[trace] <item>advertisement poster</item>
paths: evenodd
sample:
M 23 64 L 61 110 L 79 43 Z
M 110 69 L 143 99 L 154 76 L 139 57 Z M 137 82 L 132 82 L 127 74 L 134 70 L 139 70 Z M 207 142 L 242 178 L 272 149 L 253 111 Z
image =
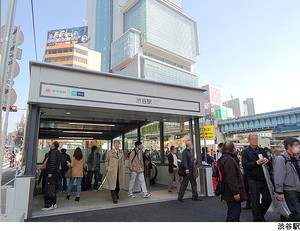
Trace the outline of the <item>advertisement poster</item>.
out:
M 88 29 L 87 25 L 82 27 L 78 27 L 68 28 L 59 29 L 49 30 L 47 34 L 47 46 L 61 45 L 64 44 L 84 43 L 88 43 Z

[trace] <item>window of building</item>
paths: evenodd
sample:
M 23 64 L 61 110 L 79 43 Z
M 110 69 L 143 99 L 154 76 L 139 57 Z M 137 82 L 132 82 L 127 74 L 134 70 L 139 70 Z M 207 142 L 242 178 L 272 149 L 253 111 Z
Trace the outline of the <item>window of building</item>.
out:
M 160 61 L 179 68 L 189 71 L 191 71 L 191 68 L 189 67 L 184 66 L 180 64 L 178 64 L 169 60 L 162 58 L 156 55 L 151 54 L 151 53 L 146 52 L 142 53 L 146 56 L 147 56 Z
M 180 123 L 164 122 L 164 144 L 165 158 L 167 158 L 167 157 L 170 152 L 170 150 L 171 146 L 175 146 L 176 150 L 176 153 L 179 159 L 182 159 L 182 153 L 186 146 L 185 147 L 186 142 L 190 141 L 189 122 Z
M 160 150 L 160 123 L 158 122 L 154 122 L 145 126 L 141 127 L 141 140 L 143 148 L 143 152 L 147 151 L 145 150 L 150 150 L 150 154 L 151 160 L 155 163 L 161 163 L 162 158 Z
M 87 59 L 82 58 L 77 56 L 74 56 L 74 61 L 80 62 L 86 64 L 87 64 Z
M 75 52 L 81 54 L 88 56 L 86 55 L 88 55 L 88 51 L 77 48 L 75 48 Z

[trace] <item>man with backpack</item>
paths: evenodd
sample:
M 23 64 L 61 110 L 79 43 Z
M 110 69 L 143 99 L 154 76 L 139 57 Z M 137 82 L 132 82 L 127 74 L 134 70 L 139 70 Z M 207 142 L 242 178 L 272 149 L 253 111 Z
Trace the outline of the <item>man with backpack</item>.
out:
M 152 196 L 147 192 L 147 189 L 143 172 L 144 172 L 143 154 L 142 149 L 142 144 L 140 141 L 136 141 L 138 142 L 135 142 L 135 147 L 130 154 L 129 159 L 129 168 L 131 171 L 131 177 L 129 185 L 128 196 L 128 197 L 135 198 L 133 194 L 133 189 L 136 179 L 137 177 L 138 179 L 142 190 L 143 196 L 144 198 L 148 198 Z
M 227 213 L 227 217 L 226 222 L 240 222 L 240 215 L 242 210 L 241 206 L 241 202 L 246 201 L 247 199 L 243 178 L 242 172 L 241 172 L 239 164 L 239 160 L 235 152 L 235 148 L 233 142 L 229 141 L 226 141 L 222 148 L 222 156 L 219 160 L 219 167 L 221 174 L 221 176 L 219 184 L 221 184 L 221 193 L 222 197 L 227 203 L 228 210 Z
M 264 222 L 265 220 L 264 215 L 268 210 L 272 202 L 272 200 L 267 183 L 262 167 L 264 163 L 268 168 L 271 164 L 268 159 L 268 156 L 264 149 L 258 146 L 258 136 L 255 134 L 251 134 L 247 137 L 250 144 L 249 147 L 245 148 L 242 153 L 242 164 L 247 180 L 248 178 L 248 183 L 250 192 L 252 213 L 253 217 L 253 221 L 258 222 Z M 259 159 L 261 154 L 263 158 Z M 262 195 L 262 200 L 260 196 L 260 195 Z
M 291 222 L 300 221 L 300 165 L 298 157 L 300 151 L 299 148 L 299 140 L 289 137 L 284 140 L 284 146 L 286 150 L 280 155 L 275 158 L 274 168 L 274 172 L 275 190 L 278 194 L 278 200 L 283 201 L 285 200 L 291 213 L 289 216 L 288 221 Z

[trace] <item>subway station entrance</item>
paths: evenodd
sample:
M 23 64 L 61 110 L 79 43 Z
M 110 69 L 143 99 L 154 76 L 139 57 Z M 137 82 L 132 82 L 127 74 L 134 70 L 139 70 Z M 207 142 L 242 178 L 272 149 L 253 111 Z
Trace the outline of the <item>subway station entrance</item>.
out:
M 26 217 L 48 216 L 46 212 L 39 211 L 43 206 L 42 196 L 38 180 L 43 159 L 49 150 L 49 142 L 56 140 L 60 142 L 60 148 L 65 148 L 72 159 L 74 149 L 78 147 L 82 148 L 86 161 L 92 145 L 99 146 L 101 157 L 101 175 L 105 178 L 105 169 L 104 164 L 106 151 L 112 148 L 113 140 L 118 139 L 122 145 L 122 149 L 131 151 L 134 146 L 134 142 L 138 140 L 143 143 L 143 151 L 149 149 L 152 160 L 156 166 L 156 175 L 154 180 L 152 198 L 147 202 L 157 202 L 158 198 L 169 200 L 169 196 L 161 196 L 161 191 L 168 191 L 166 186 L 164 190 L 160 190 L 162 185 L 168 185 L 167 156 L 171 144 L 176 146 L 179 157 L 184 148 L 187 141 L 193 141 L 195 149 L 194 154 L 201 160 L 199 118 L 204 116 L 204 89 L 173 85 L 124 76 L 43 63 L 30 62 L 30 86 L 28 102 L 28 112 L 24 143 L 23 162 L 24 177 L 29 179 L 28 198 L 28 204 L 26 208 Z M 68 206 L 49 215 L 62 213 L 99 209 L 98 203 L 107 203 L 112 204 L 108 191 L 104 191 L 82 193 L 83 206 L 79 206 L 81 202 L 75 205 L 73 201 L 66 205 L 65 201 L 59 205 L 59 198 L 66 195 L 58 195 L 58 206 Z M 146 203 L 144 199 L 130 202 L 124 202 L 123 206 Z M 84 202 L 89 197 L 92 203 Z

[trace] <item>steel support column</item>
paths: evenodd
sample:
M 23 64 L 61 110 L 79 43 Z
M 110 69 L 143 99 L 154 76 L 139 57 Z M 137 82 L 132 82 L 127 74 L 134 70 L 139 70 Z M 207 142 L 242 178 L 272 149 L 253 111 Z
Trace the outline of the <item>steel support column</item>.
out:
M 25 161 L 25 175 L 34 175 L 36 170 L 36 166 L 38 149 L 38 144 L 40 120 L 40 108 L 36 105 L 29 105 L 29 109 L 26 128 L 25 136 L 24 151 L 25 157 L 24 155 Z
M 137 141 L 141 141 L 141 127 L 139 124 L 137 127 Z
M 122 133 L 122 150 L 125 151 L 125 133 Z
M 201 146 L 200 137 L 200 133 L 199 118 L 195 118 L 194 120 L 195 134 L 195 150 L 198 161 L 198 167 L 202 166 L 202 161 Z
M 193 123 L 193 119 L 189 119 L 189 125 L 190 135 L 190 139 L 193 145 L 193 150 L 192 151 L 194 155 L 194 138 Z
M 161 159 L 161 163 L 164 163 L 164 155 L 165 157 L 164 148 L 164 122 L 160 122 L 160 127 L 159 125 L 160 129 L 160 147 Z

